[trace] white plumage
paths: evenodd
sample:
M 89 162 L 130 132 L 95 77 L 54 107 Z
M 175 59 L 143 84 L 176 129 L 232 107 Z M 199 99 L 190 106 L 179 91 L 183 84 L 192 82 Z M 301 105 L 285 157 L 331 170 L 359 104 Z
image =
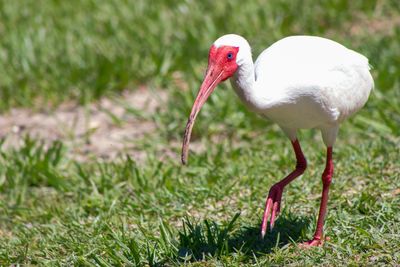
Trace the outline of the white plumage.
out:
M 254 64 L 251 55 L 251 49 L 247 41 L 241 36 L 230 34 L 221 37 L 213 44 L 217 47 L 226 45 L 239 47 L 239 52 L 237 57 L 238 69 L 231 79 L 232 84 L 236 92 L 241 99 L 250 109 L 275 122 L 281 127 L 291 140 L 295 140 L 297 129 L 316 128 L 321 129 L 326 146 L 333 146 L 338 128 L 338 124 L 360 109 L 366 102 L 374 83 L 370 72 L 370 68 L 366 57 L 331 40 L 319 37 L 309 36 L 296 36 L 288 37 L 276 42 L 262 52 Z

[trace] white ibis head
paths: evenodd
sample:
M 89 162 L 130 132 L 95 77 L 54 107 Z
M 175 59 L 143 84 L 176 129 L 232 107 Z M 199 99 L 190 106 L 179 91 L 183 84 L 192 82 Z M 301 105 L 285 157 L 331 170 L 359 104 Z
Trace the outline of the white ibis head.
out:
M 205 76 L 193 105 L 185 130 L 181 159 L 183 164 L 187 163 L 190 138 L 193 126 L 197 115 L 203 105 L 219 83 L 226 80 L 234 75 L 237 70 L 241 60 L 241 53 L 239 53 L 241 45 L 244 41 L 248 45 L 245 39 L 237 35 L 230 34 L 223 36 L 213 43 L 209 51 L 208 66 Z

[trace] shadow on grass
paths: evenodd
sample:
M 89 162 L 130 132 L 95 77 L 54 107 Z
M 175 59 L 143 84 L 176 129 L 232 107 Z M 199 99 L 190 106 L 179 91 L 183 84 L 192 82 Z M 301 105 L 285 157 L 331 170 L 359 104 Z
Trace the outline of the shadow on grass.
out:
M 307 227 L 311 222 L 310 218 L 302 217 L 296 217 L 291 214 L 283 213 L 278 219 L 273 230 L 268 232 L 263 241 L 261 238 L 259 225 L 235 227 L 235 223 L 241 214 L 236 214 L 228 224 L 219 224 L 213 221 L 204 220 L 203 222 L 194 223 L 187 218 L 184 222 L 183 230 L 179 232 L 179 250 L 178 255 L 180 260 L 187 261 L 196 261 L 203 260 L 208 257 L 218 257 L 231 255 L 234 253 L 239 253 L 246 257 L 252 257 L 259 254 L 267 254 L 272 252 L 274 248 L 281 248 L 293 241 L 298 242 Z

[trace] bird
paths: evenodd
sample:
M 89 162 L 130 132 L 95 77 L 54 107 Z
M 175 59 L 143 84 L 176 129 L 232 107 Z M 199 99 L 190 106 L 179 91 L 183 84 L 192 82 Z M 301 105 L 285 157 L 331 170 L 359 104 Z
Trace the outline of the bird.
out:
M 269 220 L 271 230 L 280 211 L 283 190 L 292 181 L 303 174 L 307 167 L 307 161 L 302 151 L 297 135 L 299 130 L 315 128 L 321 130 L 323 142 L 326 146 L 326 161 L 325 168 L 322 174 L 322 194 L 314 238 L 298 245 L 305 248 L 323 245 L 328 238 L 322 233 L 327 209 L 329 188 L 332 180 L 334 168 L 333 159 L 333 148 L 340 124 L 363 107 L 367 101 L 375 83 L 371 74 L 371 65 L 366 57 L 332 40 L 323 37 L 302 35 L 289 36 L 277 41 L 264 50 L 254 63 L 252 57 L 251 47 L 246 39 L 236 34 L 228 34 L 220 37 L 211 45 L 208 55 L 208 67 L 187 121 L 183 139 L 181 159 L 183 164 L 187 164 L 191 134 L 195 120 L 201 108 L 215 89 L 220 83 L 229 79 L 234 90 L 243 103 L 252 111 L 264 118 L 269 119 L 280 127 L 291 142 L 296 159 L 295 169 L 285 177 L 270 188 L 266 201 L 261 226 L 261 237 L 264 238 Z

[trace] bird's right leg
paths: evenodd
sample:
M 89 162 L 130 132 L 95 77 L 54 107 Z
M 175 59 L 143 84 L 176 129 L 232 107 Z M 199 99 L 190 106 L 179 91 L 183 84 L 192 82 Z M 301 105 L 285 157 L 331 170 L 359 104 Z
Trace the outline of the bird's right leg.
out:
M 295 170 L 290 173 L 290 174 L 280 181 L 272 186 L 269 192 L 268 197 L 266 201 L 264 213 L 261 228 L 261 235 L 263 239 L 266 233 L 267 223 L 270 215 L 271 216 L 270 221 L 270 229 L 272 229 L 274 225 L 276 217 L 280 211 L 280 207 L 282 194 L 284 187 L 292 181 L 299 176 L 303 174 L 307 166 L 307 162 L 301 149 L 300 144 L 296 138 L 292 143 L 293 148 L 295 153 L 297 162 Z

